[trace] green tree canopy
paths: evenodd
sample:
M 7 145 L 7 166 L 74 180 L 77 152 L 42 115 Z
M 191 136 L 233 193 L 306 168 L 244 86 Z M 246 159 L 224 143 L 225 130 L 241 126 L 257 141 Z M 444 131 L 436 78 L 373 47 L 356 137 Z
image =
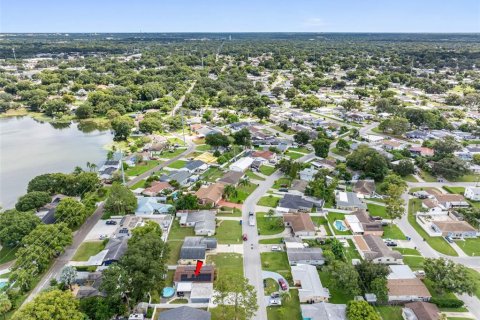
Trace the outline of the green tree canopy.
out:
M 50 196 L 47 192 L 39 191 L 34 191 L 26 194 L 20 197 L 17 202 L 15 206 L 15 208 L 19 211 L 29 211 L 35 209 L 37 209 L 43 206 L 51 201 L 51 197 Z
M 137 200 L 135 196 L 131 190 L 119 183 L 115 181 L 110 189 L 109 195 L 105 203 L 104 208 L 107 213 L 114 215 L 121 215 L 130 214 L 134 212 L 137 206 Z
M 20 212 L 16 210 L 8 210 L 0 214 L 0 243 L 5 246 L 9 247 L 13 247 L 17 245 L 20 241 L 40 224 L 41 220 L 35 215 L 31 212 Z

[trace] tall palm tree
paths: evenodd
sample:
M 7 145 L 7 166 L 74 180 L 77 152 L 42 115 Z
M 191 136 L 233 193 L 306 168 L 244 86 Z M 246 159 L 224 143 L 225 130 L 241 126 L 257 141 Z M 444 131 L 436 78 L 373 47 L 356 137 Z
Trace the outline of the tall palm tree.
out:
M 236 188 L 232 185 L 226 185 L 223 192 L 224 197 L 227 199 L 232 196 L 236 196 L 238 192 L 237 192 Z

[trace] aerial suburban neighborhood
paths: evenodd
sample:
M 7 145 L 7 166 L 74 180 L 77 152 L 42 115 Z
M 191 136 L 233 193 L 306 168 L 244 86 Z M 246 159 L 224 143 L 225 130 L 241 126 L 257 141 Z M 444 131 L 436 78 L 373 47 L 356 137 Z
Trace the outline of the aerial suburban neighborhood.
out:
M 480 319 L 480 39 L 478 34 L 206 33 L 4 33 L 0 35 L 0 145 L 2 149 L 0 233 L 0 316 L 11 320 L 32 319 L 225 320 L 229 319 L 378 320 Z

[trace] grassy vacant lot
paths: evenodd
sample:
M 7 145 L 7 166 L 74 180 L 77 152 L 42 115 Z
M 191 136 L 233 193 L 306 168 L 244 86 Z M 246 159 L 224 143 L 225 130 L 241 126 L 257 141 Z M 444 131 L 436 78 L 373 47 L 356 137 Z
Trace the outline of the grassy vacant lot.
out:
M 420 211 L 421 205 L 421 199 L 412 199 L 409 201 L 408 212 L 408 221 L 415 229 L 427 242 L 433 249 L 437 251 L 446 255 L 455 256 L 459 255 L 456 252 L 448 243 L 443 237 L 430 237 L 417 222 L 415 216 L 416 212 Z
M 18 247 L 13 248 L 3 247 L 2 248 L 0 251 L 0 264 L 2 264 L 11 261 L 15 259 L 15 253 L 17 252 L 18 248 Z
M 280 233 L 284 231 L 285 227 L 284 227 L 282 219 L 278 217 L 268 217 L 267 213 L 262 212 L 260 213 L 256 213 L 257 227 L 260 235 L 272 235 Z
M 268 320 L 298 319 L 302 319 L 300 305 L 298 295 L 298 290 L 293 289 L 289 291 L 291 296 L 287 299 L 282 299 L 282 306 L 267 307 L 267 314 Z
M 269 176 L 275 172 L 276 171 L 275 167 L 266 165 L 262 165 L 259 169 L 262 174 Z
M 383 320 L 403 320 L 402 313 L 402 307 L 400 306 L 377 306 L 376 309 L 378 313 L 379 313 Z
M 463 187 L 459 187 L 443 186 L 442 188 L 448 192 L 451 193 L 455 194 L 459 194 L 463 195 L 465 191 L 465 188 Z
M 72 259 L 74 261 L 86 261 L 92 256 L 97 254 L 105 248 L 105 244 L 101 241 L 91 241 L 89 242 L 83 242 L 78 249 Z
M 211 146 L 204 144 L 205 145 L 201 145 L 197 146 L 195 150 L 205 152 L 205 151 L 209 151 L 211 148 Z
M 260 199 L 257 204 L 257 205 L 261 206 L 272 207 L 277 207 L 278 204 L 281 198 L 273 196 L 274 195 L 268 195 L 270 196 L 265 196 L 261 198 Z
M 283 238 L 275 238 L 271 239 L 265 239 L 259 240 L 259 243 L 262 244 L 282 244 L 283 242 Z
M 472 256 L 479 256 L 480 254 L 480 239 L 478 238 L 471 238 L 473 239 L 468 239 L 460 240 L 456 241 L 456 243 L 467 255 Z
M 243 203 L 244 200 L 256 189 L 258 185 L 250 182 L 247 183 L 249 184 L 239 186 L 236 188 L 237 194 L 233 195 L 228 198 L 228 201 L 236 203 Z
M 384 232 L 383 238 L 397 239 L 401 240 L 405 240 L 406 238 L 402 231 L 399 229 L 397 225 L 391 224 L 387 226 L 386 226 L 383 228 Z
M 298 147 L 296 148 L 289 148 L 288 151 L 291 151 L 301 153 L 308 154 L 312 151 L 310 151 L 305 147 Z
M 291 179 L 284 177 L 281 178 L 275 181 L 272 187 L 272 188 L 276 189 L 283 188 L 280 186 L 285 185 L 290 188 L 291 183 Z
M 389 218 L 386 211 L 386 207 L 380 205 L 368 203 L 367 206 L 369 212 L 371 216 L 379 216 L 385 219 L 387 219 Z
M 337 230 L 334 225 L 334 221 L 339 220 L 343 221 L 345 219 L 344 216 L 346 216 L 342 213 L 330 212 L 327 215 L 328 222 L 329 222 L 332 229 L 336 235 L 350 235 L 352 234 L 350 230 L 345 231 L 341 231 Z
M 216 238 L 220 244 L 237 244 L 242 242 L 241 238 L 242 234 L 242 230 L 241 226 L 238 221 L 226 220 L 220 220 L 217 227 L 216 232 Z
M 161 161 L 154 160 L 150 160 L 150 161 L 143 162 L 127 169 L 124 173 L 128 176 L 137 176 L 155 167 L 161 163 Z
M 453 182 L 477 182 L 479 178 L 479 175 L 471 174 L 469 175 L 465 175 L 456 179 L 450 180 Z
M 300 158 L 304 156 L 304 154 L 302 153 L 294 152 L 289 150 L 284 154 L 289 157 L 291 158 L 289 159 L 295 160 Z
M 425 171 L 421 170 L 420 171 L 418 175 L 425 181 L 428 182 L 436 182 L 437 180 L 436 178 L 429 173 Z
M 217 279 L 223 276 L 229 275 L 235 277 L 243 277 L 243 259 L 242 255 L 235 253 L 220 253 L 213 255 L 208 255 L 206 260 L 207 260 L 206 264 L 214 264 L 216 269 L 217 275 Z
M 171 159 L 177 156 L 178 156 L 183 153 L 186 149 L 187 148 L 177 148 L 177 149 L 170 151 L 163 151 L 160 155 L 159 157 L 163 159 Z
M 416 178 L 412 175 L 410 175 L 412 174 L 408 175 L 402 178 L 406 181 L 409 182 L 418 182 Z
M 217 180 L 218 178 L 222 177 L 224 173 L 223 172 L 221 169 L 215 167 L 211 167 L 202 175 L 202 179 L 209 182 L 213 182 Z
M 266 180 L 262 177 L 261 177 L 253 172 L 249 170 L 249 171 L 246 172 L 246 176 L 250 178 L 251 179 L 262 181 Z
M 180 169 L 184 167 L 187 161 L 183 160 L 177 160 L 168 165 L 169 168 L 178 169 Z
M 346 304 L 348 301 L 353 300 L 354 297 L 347 294 L 341 289 L 336 287 L 334 282 L 330 273 L 326 271 L 326 268 L 322 268 L 322 270 L 318 272 L 323 286 L 329 289 L 330 293 L 330 297 L 329 301 L 330 303 L 339 304 Z
M 138 188 L 144 188 L 145 186 L 146 180 L 141 180 L 139 181 L 130 187 L 131 190 L 134 190 Z
M 286 252 L 262 252 L 261 255 L 262 269 L 264 270 L 271 271 L 279 273 L 284 276 L 287 281 L 291 282 L 292 277 L 291 276 L 290 266 L 288 260 Z

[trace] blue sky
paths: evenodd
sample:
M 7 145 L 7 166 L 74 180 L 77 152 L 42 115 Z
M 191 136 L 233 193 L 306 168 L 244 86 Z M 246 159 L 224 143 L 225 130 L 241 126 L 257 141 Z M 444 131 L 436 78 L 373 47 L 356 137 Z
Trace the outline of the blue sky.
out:
M 162 0 L 0 0 L 0 32 L 188 32 L 375 32 L 480 32 L 480 0 L 308 0 Z

